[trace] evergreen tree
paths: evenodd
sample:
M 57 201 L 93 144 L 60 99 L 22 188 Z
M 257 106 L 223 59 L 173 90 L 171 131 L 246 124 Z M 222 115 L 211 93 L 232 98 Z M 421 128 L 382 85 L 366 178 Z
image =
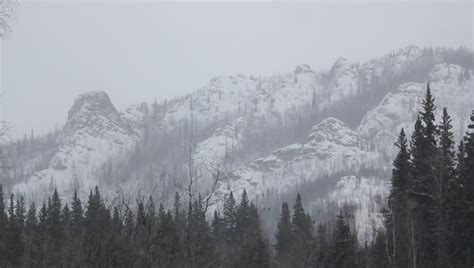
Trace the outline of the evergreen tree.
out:
M 150 196 L 148 202 L 147 200 L 146 209 L 146 224 L 149 230 L 156 228 L 157 220 L 156 210 L 155 207 L 155 203 L 152 197 L 153 196 Z
M 78 197 L 77 192 L 75 189 L 73 199 L 71 204 L 72 208 L 71 217 L 71 223 L 75 231 L 76 236 L 82 225 L 83 221 L 83 216 L 84 214 L 82 204 L 80 199 Z
M 328 266 L 329 256 L 329 245 L 328 236 L 327 225 L 325 224 L 319 224 L 318 227 L 316 239 L 317 239 L 317 243 L 316 244 L 317 246 L 316 251 L 317 249 L 316 258 L 316 267 L 326 267 Z
M 7 266 L 16 267 L 20 265 L 23 252 L 22 233 L 22 229 L 19 223 L 15 213 L 15 207 L 14 196 L 15 195 L 11 194 L 9 210 L 8 211 L 8 222 L 6 240 L 6 254 Z
M 6 265 L 5 261 L 7 252 L 6 253 L 7 241 L 7 232 L 8 218 L 6 212 L 6 207 L 4 201 L 3 188 L 1 183 L 0 186 L 0 266 L 2 266 Z
M 176 192 L 175 197 L 173 209 L 174 215 L 174 220 L 176 227 L 174 230 L 177 236 L 174 242 L 176 258 L 181 260 L 185 259 L 184 252 L 185 252 L 186 226 L 186 213 L 182 207 L 181 198 L 178 192 Z
M 343 268 L 346 267 L 355 267 L 357 264 L 357 241 L 356 237 L 352 234 L 349 223 L 348 223 L 346 218 L 342 212 L 337 216 L 336 224 L 332 246 L 331 253 L 331 267 Z
M 71 240 L 70 245 L 71 249 L 76 249 L 70 251 L 69 254 L 68 259 L 70 259 L 72 263 L 77 263 L 82 256 L 83 248 L 83 242 L 82 244 L 83 237 L 83 233 L 84 213 L 82 203 L 77 194 L 77 192 L 75 189 L 71 204 L 70 221 L 70 229 L 69 234 L 76 239 Z
M 47 207 L 45 203 L 43 203 L 38 216 L 39 223 L 38 228 L 38 237 L 40 242 L 39 249 L 39 255 L 37 263 L 42 267 L 46 267 L 47 247 L 47 243 L 48 237 L 47 233 L 48 229 L 48 224 L 49 218 L 48 211 Z
M 252 202 L 249 204 L 248 196 L 245 188 L 242 194 L 238 208 L 237 206 L 236 219 L 236 224 L 235 233 L 237 234 L 237 238 L 234 242 L 234 250 L 238 252 L 236 261 L 234 266 L 243 267 L 257 267 L 259 263 L 265 263 L 265 255 L 267 250 L 264 246 L 257 209 Z
M 456 189 L 459 184 L 455 174 L 455 166 L 454 135 L 452 131 L 452 120 L 448 113 L 446 108 L 443 109 L 441 122 L 439 126 L 439 148 L 437 164 L 437 172 L 434 196 L 436 217 L 438 220 L 437 225 L 433 234 L 436 238 L 437 250 L 436 254 L 437 258 L 437 266 L 444 267 L 448 265 L 448 252 L 449 240 L 452 236 L 449 233 L 450 218 L 456 213 L 457 207 L 453 194 L 457 194 L 460 192 Z
M 252 201 L 249 208 L 250 212 L 249 219 L 249 226 L 248 231 L 250 235 L 247 236 L 251 238 L 251 244 L 249 245 L 249 249 L 246 255 L 249 257 L 249 263 L 248 267 L 259 267 L 265 268 L 270 267 L 270 254 L 269 247 L 267 242 L 264 238 L 262 232 L 258 211 L 256 207 Z
M 56 189 L 55 189 L 49 203 L 48 210 L 48 219 L 47 234 L 48 238 L 47 249 L 47 266 L 54 266 L 55 263 L 60 263 L 59 260 L 61 259 L 64 239 L 64 231 L 61 218 L 61 211 L 62 207 L 60 198 Z
M 441 167 L 440 173 L 441 181 L 438 183 L 442 186 L 440 188 L 444 189 L 446 187 L 443 185 L 448 185 L 450 180 L 454 177 L 455 167 L 455 162 L 454 139 L 454 135 L 452 131 L 452 120 L 448 113 L 446 108 L 443 108 L 442 120 L 439 127 L 440 137 L 440 142 L 439 146 Z
M 224 228 L 223 221 L 218 212 L 216 211 L 214 211 L 212 222 L 211 224 L 212 234 L 215 241 L 219 242 L 223 236 L 223 232 Z
M 233 196 L 233 193 L 231 192 L 224 202 L 223 216 L 223 220 L 225 225 L 225 232 L 227 235 L 227 240 L 231 241 L 235 238 L 236 212 L 236 205 L 235 207 L 236 202 Z
M 313 258 L 312 245 L 314 241 L 312 233 L 312 222 L 309 216 L 305 212 L 302 203 L 302 199 L 300 194 L 298 192 L 295 203 L 293 207 L 292 226 L 294 239 L 295 243 L 294 245 L 292 254 L 294 258 L 293 261 L 293 265 L 296 267 L 304 267 L 308 266 L 311 262 Z
M 474 263 L 474 229 L 473 225 L 474 221 L 474 111 L 470 118 L 471 122 L 469 126 L 469 130 L 464 138 L 465 149 L 465 157 L 463 161 L 463 170 L 461 174 L 461 180 L 463 185 L 465 208 L 465 212 L 462 218 L 464 235 L 466 239 L 465 249 L 467 260 L 466 262 L 467 266 L 472 266 Z
M 425 174 L 429 173 L 430 168 L 425 161 L 425 157 L 426 153 L 424 150 L 424 145 L 425 141 L 424 134 L 424 129 L 420 117 L 418 117 L 415 124 L 414 131 L 411 138 L 411 163 L 412 165 L 410 177 L 411 177 L 410 184 L 410 193 L 413 199 L 418 199 L 419 195 L 420 196 L 424 197 L 424 195 L 428 190 L 428 185 Z
M 292 232 L 291 217 L 288 205 L 289 204 L 284 202 L 282 205 L 282 210 L 279 221 L 277 226 L 277 230 L 275 235 L 276 241 L 275 249 L 276 251 L 276 257 L 278 262 L 282 267 L 286 267 L 290 265 L 291 250 L 293 239 Z
M 25 207 L 24 197 L 22 196 L 17 200 L 15 210 L 15 217 L 17 221 L 20 228 L 21 229 L 24 227 L 25 219 L 26 208 Z
M 209 226 L 206 220 L 205 212 L 202 206 L 202 200 L 199 194 L 199 198 L 193 202 L 192 210 L 188 222 L 188 229 L 191 234 L 191 238 L 189 242 L 191 243 L 191 267 L 203 267 L 212 266 L 213 261 L 214 257 L 213 251 L 212 240 Z
M 105 252 L 104 243 L 106 236 L 107 225 L 109 224 L 109 218 L 110 216 L 108 211 L 103 203 L 98 187 L 95 187 L 94 193 L 90 192 L 86 211 L 84 219 L 85 231 L 85 236 L 83 246 L 86 265 L 91 265 L 101 260 L 105 256 L 101 255 Z
M 410 246 L 412 249 L 412 256 L 413 262 L 417 262 L 416 266 L 426 266 L 430 267 L 434 265 L 433 260 L 430 256 L 434 256 L 435 252 L 435 247 L 433 235 L 435 225 L 437 221 L 433 216 L 434 212 L 434 197 L 433 193 L 434 187 L 434 161 L 432 161 L 436 151 L 431 150 L 430 142 L 424 133 L 427 133 L 419 116 L 416 122 L 414 132 L 412 136 L 411 147 L 411 160 L 412 165 L 410 177 L 410 209 L 409 213 L 410 231 Z
M 436 137 L 438 132 L 437 127 L 435 123 L 435 117 L 434 113 L 436 109 L 435 103 L 435 99 L 431 93 L 430 86 L 428 83 L 425 98 L 422 103 L 423 110 L 420 112 L 421 118 L 424 124 L 424 134 L 426 142 L 427 149 L 430 153 L 434 153 L 435 153 L 436 149 Z M 432 157 L 435 155 L 433 154 Z
M 393 163 L 392 176 L 392 188 L 388 200 L 389 211 L 386 215 L 386 227 L 388 240 L 389 242 L 388 247 L 390 250 L 390 259 L 395 267 L 408 267 L 410 263 L 410 246 L 409 244 L 410 238 L 408 202 L 409 200 L 408 195 L 410 179 L 410 156 L 408 149 L 407 139 L 403 128 L 399 136 L 398 140 L 395 144 L 399 151 Z
M 39 254 L 40 245 L 38 229 L 38 220 L 36 214 L 37 213 L 35 204 L 33 202 L 29 208 L 26 216 L 24 236 L 25 251 L 23 265 L 29 267 L 38 267 L 37 262 Z
M 235 232 L 239 234 L 241 234 L 247 230 L 245 229 L 249 227 L 248 226 L 250 218 L 250 210 L 248 196 L 245 189 L 244 189 L 242 194 L 241 197 L 240 204 L 237 209 L 235 215 Z
M 375 239 L 373 242 L 371 250 L 371 261 L 369 265 L 370 267 L 383 268 L 387 267 L 391 267 L 390 262 L 387 257 L 387 246 L 386 241 L 387 243 L 386 235 L 384 232 L 378 231 L 376 234 Z M 394 265 L 393 267 L 398 267 Z M 408 267 L 410 266 L 406 266 L 404 267 Z

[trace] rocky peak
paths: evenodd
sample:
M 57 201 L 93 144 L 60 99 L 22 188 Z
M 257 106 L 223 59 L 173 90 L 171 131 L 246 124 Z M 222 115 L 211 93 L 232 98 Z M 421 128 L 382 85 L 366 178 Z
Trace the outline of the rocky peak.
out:
M 104 126 L 107 122 L 115 125 L 117 124 L 121 125 L 122 121 L 118 112 L 112 103 L 109 97 L 105 92 L 99 91 L 94 91 L 79 95 L 76 99 L 68 114 L 68 119 L 64 129 L 67 131 L 77 130 L 96 125 Z
M 350 129 L 350 127 L 345 123 L 338 119 L 329 117 L 325 119 L 315 126 L 312 129 L 310 133 L 309 138 L 311 142 L 316 143 L 326 141 L 348 146 L 355 146 L 358 142 L 358 138 L 356 133 Z
M 332 67 L 331 69 L 331 73 L 334 73 L 341 69 L 347 69 L 350 65 L 349 61 L 345 58 L 343 57 L 339 57 L 335 62 Z

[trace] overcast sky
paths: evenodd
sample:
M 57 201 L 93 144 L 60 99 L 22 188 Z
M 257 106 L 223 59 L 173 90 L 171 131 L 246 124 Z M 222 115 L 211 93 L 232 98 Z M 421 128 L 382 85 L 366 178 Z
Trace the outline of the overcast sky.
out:
M 327 2 L 311 3 L 144 3 L 116 3 L 106 2 L 98 3 L 71 1 L 67 3 L 53 2 L 21 2 L 18 18 L 9 37 L 1 45 L 1 87 L 4 91 L 3 116 L 15 126 L 15 133 L 22 134 L 34 128 L 36 132 L 44 132 L 64 123 L 68 111 L 78 93 L 94 90 L 104 90 L 110 95 L 114 104 L 119 108 L 142 101 L 175 97 L 192 91 L 204 85 L 214 76 L 240 73 L 249 74 L 267 74 L 292 71 L 297 64 L 308 63 L 315 69 L 328 69 L 340 55 L 354 61 L 363 61 L 409 44 L 424 46 L 472 47 L 473 6 L 470 0 L 462 2 L 416 3 L 390 1 L 385 3 L 353 3 L 345 2 L 333 4 Z

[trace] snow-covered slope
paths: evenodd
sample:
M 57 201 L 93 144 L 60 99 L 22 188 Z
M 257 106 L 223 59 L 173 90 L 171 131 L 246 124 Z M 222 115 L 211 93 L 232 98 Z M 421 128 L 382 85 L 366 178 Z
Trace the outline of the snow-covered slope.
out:
M 234 179 L 224 182 L 220 186 L 220 190 L 239 192 L 246 188 L 250 195 L 257 195 L 269 190 L 280 192 L 285 192 L 288 188 L 307 181 L 316 180 L 323 175 L 328 175 L 346 170 L 357 170 L 363 167 L 377 166 L 381 163 L 380 154 L 365 150 L 368 146 L 366 142 L 359 139 L 356 132 L 352 131 L 344 122 L 334 118 L 327 118 L 313 128 L 306 143 L 290 145 L 277 150 L 267 157 L 255 160 L 251 163 L 240 168 L 235 172 L 236 176 Z
M 356 132 L 352 130 L 343 122 L 334 118 L 327 118 L 313 128 L 306 143 L 300 144 L 294 144 L 277 150 L 267 157 L 255 161 L 236 170 L 233 178 L 219 183 L 216 196 L 221 197 L 227 195 L 232 190 L 237 197 L 246 188 L 250 198 L 257 198 L 264 196 L 266 192 L 285 193 L 301 184 L 315 181 L 324 176 L 346 171 L 355 172 L 362 168 L 383 167 L 383 160 L 380 154 L 366 150 L 369 144 L 359 138 Z M 368 202 L 361 202 L 357 198 L 346 197 L 349 203 L 354 202 L 359 206 L 364 207 L 362 211 L 367 211 Z M 363 194 L 367 191 L 366 187 L 354 189 L 354 195 Z M 332 197 L 337 198 L 339 193 L 333 193 Z
M 127 154 L 139 140 L 139 134 L 133 131 L 123 120 L 105 92 L 88 92 L 78 97 L 69 112 L 67 122 L 57 141 L 59 149 L 53 156 L 47 169 L 37 172 L 29 179 L 16 186 L 16 191 L 28 193 L 28 197 L 43 197 L 45 193 L 50 193 L 55 187 L 63 194 L 67 195 L 77 188 L 83 195 L 96 185 L 100 184 L 92 174 L 95 168 L 108 161 L 116 161 Z
M 393 144 L 402 128 L 411 133 L 419 111 L 421 109 L 422 101 L 425 96 L 427 84 L 421 83 L 406 83 L 401 85 L 394 91 L 387 94 L 380 103 L 371 109 L 361 121 L 358 131 L 362 137 L 368 140 L 372 140 L 375 147 L 378 151 L 385 152 L 393 152 Z M 474 81 L 471 79 L 460 79 L 464 74 L 462 68 L 456 65 L 440 64 L 435 66 L 429 76 L 430 88 L 436 99 L 437 111 L 436 117 L 439 122 L 442 108 L 447 107 L 449 112 L 453 119 L 453 128 L 458 141 L 461 134 L 465 132 L 467 124 L 468 116 L 474 105 Z
M 215 132 L 208 138 L 198 143 L 194 151 L 194 156 L 193 154 L 194 161 L 201 165 L 210 165 L 219 166 L 224 164 L 231 153 L 240 149 L 248 126 L 248 120 L 244 117 L 240 117 L 233 121 L 233 125 L 227 125 L 221 128 L 217 128 Z
M 370 241 L 373 239 L 374 230 L 381 227 L 383 223 L 383 218 L 380 211 L 384 204 L 385 197 L 388 195 L 390 187 L 388 180 L 383 180 L 376 177 L 343 176 L 337 183 L 335 189 L 329 192 L 327 196 L 314 201 L 313 204 L 322 207 L 331 203 L 336 203 L 339 208 L 348 205 L 354 208 L 355 226 L 358 232 L 358 238 L 359 242 Z

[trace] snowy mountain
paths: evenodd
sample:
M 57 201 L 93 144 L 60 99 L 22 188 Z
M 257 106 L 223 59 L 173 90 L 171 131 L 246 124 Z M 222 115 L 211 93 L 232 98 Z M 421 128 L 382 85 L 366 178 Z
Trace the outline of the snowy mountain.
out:
M 388 191 L 388 181 L 394 150 L 393 144 L 402 126 L 410 132 L 429 81 L 438 107 L 449 107 L 458 140 L 465 129 L 469 114 L 474 105 L 472 61 L 465 61 L 465 51 L 458 52 L 448 49 L 433 50 L 410 46 L 361 64 L 340 57 L 328 71 L 314 71 L 307 65 L 298 65 L 292 72 L 265 77 L 240 75 L 215 77 L 205 86 L 185 96 L 169 100 L 139 103 L 118 111 L 105 92 L 90 92 L 78 96 L 69 112 L 67 122 L 56 138 L 55 145 L 23 157 L 14 173 L 15 181 L 12 191 L 22 193 L 34 199 L 43 199 L 55 188 L 68 197 L 77 188 L 84 197 L 92 187 L 99 184 L 105 193 L 113 194 L 117 191 L 132 193 L 153 189 L 163 195 L 182 190 L 174 185 L 186 183 L 186 161 L 192 159 L 195 174 L 203 178 L 198 185 L 199 191 L 208 192 L 213 180 L 208 167 L 219 167 L 232 174 L 217 184 L 215 199 L 219 200 L 231 191 L 237 196 L 246 188 L 250 198 L 264 202 L 279 200 L 281 196 L 310 189 L 318 194 L 306 194 L 305 204 L 314 207 L 349 204 L 356 207 L 356 222 L 361 236 L 368 237 L 381 220 L 378 212 L 382 201 L 373 203 L 373 199 L 382 199 Z M 183 152 L 183 146 L 191 142 L 191 157 Z M 160 195 L 156 200 L 168 198 Z M 37 164 L 39 156 L 43 164 Z
M 258 159 L 236 171 L 235 179 L 223 182 L 220 186 L 221 191 L 232 191 L 239 193 L 246 188 L 250 196 L 261 194 L 267 190 L 282 192 L 291 187 L 307 181 L 316 180 L 323 175 L 328 175 L 345 170 L 356 170 L 362 167 L 369 167 L 381 161 L 379 154 L 365 150 L 367 143 L 359 139 L 356 133 L 341 121 L 334 118 L 327 118 L 313 128 L 306 143 L 290 145 L 275 151 L 270 155 L 264 158 Z
M 183 97 L 170 100 L 162 104 L 158 117 L 162 126 L 176 126 L 193 117 L 194 121 L 205 125 L 227 119 L 241 116 L 264 120 L 274 123 L 282 123 L 302 110 L 309 111 L 313 110 L 322 111 L 367 89 L 363 86 L 376 77 L 383 75 L 396 75 L 402 72 L 405 67 L 416 63 L 422 56 L 422 49 L 414 46 L 409 46 L 379 59 L 375 59 L 363 64 L 353 63 L 343 58 L 338 58 L 328 72 L 319 72 L 312 70 L 310 66 L 305 64 L 297 66 L 292 73 L 277 74 L 268 77 L 240 75 L 213 77 L 207 85 Z M 133 121 L 145 119 L 150 112 L 141 104 L 125 109 L 124 116 Z M 154 106 L 150 103 L 148 107 Z
M 50 193 L 53 188 L 60 189 L 62 193 L 69 194 L 75 189 L 82 189 L 86 191 L 96 185 L 100 184 L 92 175 L 92 171 L 100 165 L 108 161 L 115 161 L 125 156 L 139 140 L 139 135 L 126 125 L 118 112 L 111 102 L 107 94 L 103 92 L 90 92 L 81 95 L 77 98 L 69 112 L 67 121 L 62 132 L 57 139 L 58 150 L 50 159 L 48 168 L 37 172 L 28 180 L 18 184 L 16 190 L 20 192 L 27 192 L 34 196 L 43 196 Z

